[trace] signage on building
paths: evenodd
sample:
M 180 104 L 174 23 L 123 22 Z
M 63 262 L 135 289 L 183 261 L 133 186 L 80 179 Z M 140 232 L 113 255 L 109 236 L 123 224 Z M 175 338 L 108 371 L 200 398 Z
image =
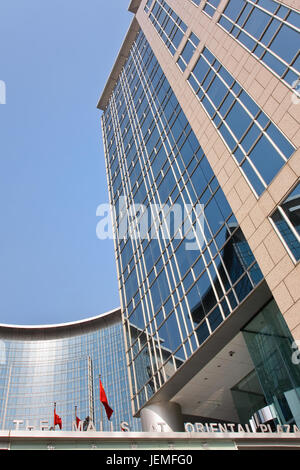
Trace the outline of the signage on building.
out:
M 300 429 L 295 425 L 291 425 L 287 424 L 283 425 L 277 425 L 274 431 L 270 425 L 271 424 L 262 424 L 258 425 L 256 429 L 252 429 L 250 425 L 246 424 L 237 424 L 229 423 L 225 424 L 217 423 L 185 423 L 185 432 L 212 433 L 249 433 L 251 434 L 259 432 L 264 433 L 289 433 L 300 434 Z
M 287 424 L 283 425 L 277 425 L 274 431 L 269 424 L 260 424 L 255 430 L 251 428 L 251 426 L 247 424 L 239 424 L 229 423 L 225 424 L 219 423 L 185 423 L 184 427 L 185 433 L 216 433 L 220 434 L 235 433 L 251 434 L 259 432 L 262 433 L 271 433 L 275 434 L 282 433 L 287 433 L 300 434 L 300 429 L 295 425 L 291 425 Z M 76 421 L 73 422 L 72 427 L 72 431 L 77 433 L 82 432 L 97 432 L 96 427 L 91 419 L 84 429 L 82 420 L 77 427 Z M 26 421 L 25 426 L 25 431 L 32 431 L 36 430 L 43 431 L 50 431 L 51 427 L 48 421 L 44 420 L 40 420 L 39 426 L 30 425 L 29 421 Z M 131 432 L 130 425 L 124 421 L 120 423 L 120 428 L 115 431 Z M 152 430 L 154 432 L 166 432 L 165 429 L 166 423 L 161 422 L 158 426 L 154 426 Z M 13 422 L 16 430 L 20 430 L 20 426 L 24 425 L 24 420 L 14 420 Z M 112 422 L 110 432 L 114 431 Z

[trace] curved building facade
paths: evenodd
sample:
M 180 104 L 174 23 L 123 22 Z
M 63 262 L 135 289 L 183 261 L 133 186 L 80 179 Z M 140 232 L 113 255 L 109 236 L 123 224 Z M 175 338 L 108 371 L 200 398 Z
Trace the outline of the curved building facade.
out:
M 127 375 L 123 334 L 120 308 L 97 317 L 77 322 L 58 325 L 29 327 L 0 325 L 0 430 L 21 429 L 48 427 L 53 427 L 54 403 L 56 403 L 56 412 L 61 417 L 63 430 L 71 431 L 75 416 L 75 407 L 77 407 L 77 416 L 84 421 L 89 415 L 98 431 L 103 421 L 103 431 L 120 431 L 120 423 L 126 421 L 132 430 L 137 432 L 140 428 L 139 420 L 132 417 L 129 386 Z M 99 397 L 99 374 L 110 406 L 114 411 L 109 423 Z M 16 420 L 23 423 L 16 424 Z

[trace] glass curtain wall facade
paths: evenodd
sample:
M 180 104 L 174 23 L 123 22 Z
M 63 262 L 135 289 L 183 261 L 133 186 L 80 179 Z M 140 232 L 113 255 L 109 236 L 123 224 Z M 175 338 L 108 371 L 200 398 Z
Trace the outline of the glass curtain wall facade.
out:
M 208 48 L 204 48 L 188 80 L 201 103 L 213 122 L 256 195 L 260 196 L 294 152 L 295 148 L 266 115 L 227 70 L 220 63 Z
M 262 280 L 262 274 L 207 159 L 170 86 L 144 34 L 141 30 L 132 47 L 127 61 L 121 73 L 102 118 L 110 198 L 114 209 L 113 220 L 116 239 L 116 254 L 124 315 L 135 413 L 139 410 L 225 320 Z M 124 221 L 138 213 L 148 220 L 148 231 L 139 232 L 140 224 L 134 227 L 135 236 L 124 236 Z M 175 207 L 179 211 L 181 223 L 172 223 Z
M 255 194 L 260 196 L 294 152 L 295 148 L 274 124 L 257 104 L 218 60 L 206 46 L 203 51 L 187 80 L 214 124 Z M 238 37 L 243 42 L 244 37 L 249 39 L 247 30 L 251 28 L 257 32 L 260 27 L 267 37 L 272 51 L 262 54 L 264 63 L 268 62 L 268 57 L 272 57 L 276 61 L 279 53 L 283 56 L 290 55 L 289 59 L 285 57 L 286 61 L 293 64 L 294 71 L 283 70 L 280 77 L 291 85 L 299 78 L 300 68 L 299 49 L 300 15 L 294 11 L 278 4 L 274 1 L 261 1 L 255 6 L 254 2 L 242 0 L 230 0 L 218 24 L 225 26 L 226 14 L 238 19 L 242 29 L 234 28 L 240 33 Z M 199 44 L 199 38 L 194 33 L 188 38 L 178 60 L 178 64 L 183 72 Z M 220 2 L 207 1 L 202 11 L 212 17 Z M 156 0 L 149 14 L 149 20 L 152 21 L 153 11 L 158 18 L 162 17 Z M 178 23 L 183 22 L 169 6 L 170 17 L 175 16 Z M 168 26 L 164 19 L 161 24 L 162 31 L 168 31 Z M 271 16 L 276 11 L 278 18 Z M 279 14 L 284 18 L 279 21 Z M 182 40 L 183 34 L 177 39 Z M 298 75 L 294 67 L 298 68 Z M 168 44 L 164 42 L 169 49 Z
M 245 48 L 256 56 L 263 64 L 269 68 L 288 85 L 292 87 L 293 83 L 299 79 L 300 73 L 299 39 L 300 27 L 300 14 L 291 8 L 273 0 L 230 0 L 227 5 L 219 21 L 219 25 L 225 29 L 233 38 L 241 43 Z
M 156 0 L 152 8 L 151 7 L 149 18 L 163 41 L 170 52 L 173 56 L 177 50 L 179 45 L 185 34 L 187 30 L 187 26 L 168 4 L 163 0 Z M 146 10 L 147 12 L 147 5 Z
M 120 423 L 124 421 L 128 422 L 132 430 L 140 430 L 139 420 L 132 417 L 129 386 L 125 356 L 124 337 L 119 311 L 110 324 L 104 324 L 100 317 L 87 328 L 83 325 L 71 324 L 66 333 L 57 333 L 57 337 L 53 336 L 51 327 L 40 336 L 38 330 L 29 333 L 28 338 L 21 327 L 17 333 L 23 337 L 19 340 L 10 338 L 9 327 L 1 327 L 1 338 L 2 356 L 0 364 L 0 430 L 15 430 L 14 420 L 22 420 L 21 430 L 28 425 L 40 430 L 40 421 L 47 421 L 49 428 L 53 426 L 54 402 L 56 402 L 56 412 L 62 419 L 62 430 L 71 431 L 75 416 L 75 406 L 77 406 L 77 416 L 83 421 L 89 416 L 93 421 L 97 430 L 100 431 L 101 407 L 103 416 L 103 431 L 111 431 L 111 423 L 107 420 L 104 408 L 99 399 L 99 373 L 109 402 L 114 411 L 111 420 L 114 431 L 120 431 Z M 35 339 L 34 335 L 43 338 Z
M 267 404 L 272 407 L 278 423 L 283 424 L 295 424 L 300 427 L 300 373 L 299 360 L 291 360 L 291 352 L 293 349 L 294 340 L 275 302 L 271 301 L 242 331 L 249 351 L 252 358 L 259 381 Z
M 300 260 L 300 182 L 278 207 L 276 211 L 271 215 L 271 220 L 277 232 L 286 246 L 292 258 L 297 262 Z

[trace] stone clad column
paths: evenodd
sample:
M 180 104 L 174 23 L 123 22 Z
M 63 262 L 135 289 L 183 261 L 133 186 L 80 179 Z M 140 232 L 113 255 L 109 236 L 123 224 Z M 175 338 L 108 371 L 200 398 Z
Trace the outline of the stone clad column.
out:
M 159 402 L 145 407 L 141 410 L 140 415 L 142 424 L 142 428 L 143 432 L 184 432 L 184 422 L 183 417 L 181 411 L 181 407 L 177 403 L 167 402 Z

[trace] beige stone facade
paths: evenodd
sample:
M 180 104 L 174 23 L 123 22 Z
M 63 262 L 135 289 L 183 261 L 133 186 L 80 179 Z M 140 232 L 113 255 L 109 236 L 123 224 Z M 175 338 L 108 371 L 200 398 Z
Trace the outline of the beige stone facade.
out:
M 203 0 L 198 8 L 189 0 L 168 0 L 168 3 L 188 26 L 187 36 L 192 30 L 199 38 L 201 43 L 183 75 L 176 62 L 179 56 L 178 52 L 173 58 L 153 27 L 144 10 L 146 0 L 142 0 L 136 15 L 137 20 L 152 48 L 173 90 L 215 173 L 256 258 L 268 285 L 295 339 L 300 341 L 300 263 L 295 264 L 274 229 L 269 219 L 270 215 L 281 201 L 286 197 L 300 177 L 300 104 L 294 104 L 292 99 L 293 91 L 240 44 L 222 29 L 217 23 L 221 13 L 227 4 L 227 0 L 222 0 L 212 20 L 202 12 Z M 231 155 L 228 149 L 195 95 L 187 81 L 187 77 L 192 70 L 203 48 L 207 43 L 210 50 L 286 136 L 297 149 L 290 159 L 260 197 L 256 197 Z M 283 3 L 296 9 L 300 8 L 299 0 L 287 0 Z M 181 44 L 178 51 L 182 50 Z

